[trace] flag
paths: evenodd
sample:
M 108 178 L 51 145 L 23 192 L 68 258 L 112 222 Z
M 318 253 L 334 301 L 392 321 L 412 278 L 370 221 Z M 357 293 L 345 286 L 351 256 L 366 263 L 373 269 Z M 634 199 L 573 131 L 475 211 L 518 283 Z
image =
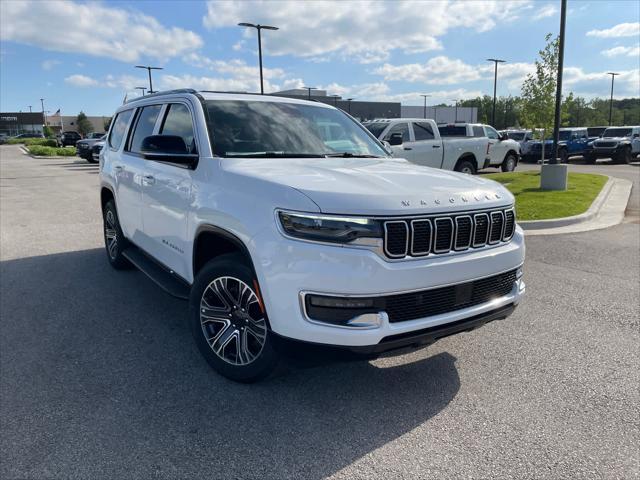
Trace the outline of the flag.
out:
M 61 112 L 61 111 L 59 108 L 54 114 L 53 116 L 59 116 Z

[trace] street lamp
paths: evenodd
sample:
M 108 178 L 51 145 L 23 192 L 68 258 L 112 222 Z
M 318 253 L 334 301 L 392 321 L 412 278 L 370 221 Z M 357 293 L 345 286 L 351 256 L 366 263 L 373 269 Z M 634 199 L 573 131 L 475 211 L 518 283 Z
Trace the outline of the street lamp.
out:
M 491 58 L 486 60 L 494 62 L 494 90 L 493 97 L 492 120 L 492 125 L 495 129 L 495 121 L 496 101 L 496 97 L 497 77 L 497 73 L 498 63 L 506 63 L 506 61 L 504 60 Z
M 44 105 L 44 99 L 42 98 L 40 98 L 42 109 L 43 116 L 44 126 L 47 126 L 46 115 Z
M 30 113 L 32 113 L 32 105 L 27 106 L 29 107 Z M 31 131 L 34 132 L 34 127 L 32 123 L 31 126 Z
M 351 111 L 351 102 L 355 99 L 353 98 L 347 98 L 346 100 L 348 103 L 348 112 L 350 115 Z
M 611 92 L 610 99 L 609 120 L 609 126 L 612 126 L 612 104 L 613 98 L 614 80 L 615 76 L 620 75 L 619 73 L 609 72 L 607 74 L 611 75 Z
M 162 67 L 144 66 L 140 65 L 136 65 L 135 68 L 147 69 L 148 73 L 149 83 L 149 88 L 148 93 L 150 94 L 154 93 L 152 86 L 152 83 L 151 70 L 160 70 L 164 69 Z
M 458 100 L 456 99 L 452 99 L 453 102 L 455 102 L 455 118 L 454 123 L 457 123 L 458 104 Z
M 427 106 L 426 101 L 427 103 L 427 97 L 429 97 L 432 95 L 428 94 L 421 94 L 420 96 L 424 98 L 424 119 L 428 118 L 427 117 Z
M 145 94 L 146 87 L 140 86 L 136 87 L 135 88 L 135 89 L 140 90 L 142 90 L 142 96 L 146 95 Z
M 339 97 L 340 99 L 340 95 L 335 94 L 331 95 L 328 96 L 334 99 L 334 106 L 337 107 L 337 101 Z
M 311 99 L 311 91 L 318 89 L 315 87 L 302 87 L 302 88 L 307 90 L 308 92 L 308 98 Z
M 260 93 L 264 95 L 263 78 L 262 54 L 261 39 L 261 30 L 265 29 L 268 30 L 278 30 L 278 27 L 265 25 L 255 24 L 243 22 L 238 24 L 238 26 L 248 27 L 256 29 L 258 34 L 258 39 L 259 61 L 260 83 Z

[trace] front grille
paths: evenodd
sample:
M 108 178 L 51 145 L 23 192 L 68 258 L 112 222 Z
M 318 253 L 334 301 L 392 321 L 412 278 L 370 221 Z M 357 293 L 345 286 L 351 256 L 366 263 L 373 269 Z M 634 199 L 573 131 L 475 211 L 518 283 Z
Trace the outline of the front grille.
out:
M 594 146 L 597 148 L 610 148 L 615 147 L 617 146 L 617 142 L 605 141 L 600 142 L 594 143 Z
M 463 251 L 473 248 L 480 248 L 489 245 L 496 245 L 502 242 L 507 242 L 514 236 L 516 223 L 515 211 L 511 208 L 479 213 L 462 213 L 449 216 L 433 216 L 428 218 L 388 220 L 384 222 L 384 250 L 386 255 L 391 258 L 418 257 L 433 254 L 442 254 L 454 251 Z
M 466 283 L 433 289 L 384 297 L 384 310 L 388 315 L 391 323 L 406 321 L 438 315 L 479 305 L 504 296 L 510 293 L 516 280 L 516 269 L 498 275 Z

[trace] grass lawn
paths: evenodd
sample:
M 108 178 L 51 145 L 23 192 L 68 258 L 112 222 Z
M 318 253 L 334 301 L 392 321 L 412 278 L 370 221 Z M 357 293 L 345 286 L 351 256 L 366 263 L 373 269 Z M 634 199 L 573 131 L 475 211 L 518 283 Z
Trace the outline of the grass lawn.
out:
M 517 218 L 522 221 L 531 220 L 538 220 L 571 216 L 583 213 L 589 208 L 607 181 L 607 177 L 595 174 L 568 173 L 568 191 L 544 191 L 540 189 L 540 172 L 519 172 L 515 173 L 498 173 L 481 176 L 500 182 L 512 192 L 516 199 L 516 206 Z

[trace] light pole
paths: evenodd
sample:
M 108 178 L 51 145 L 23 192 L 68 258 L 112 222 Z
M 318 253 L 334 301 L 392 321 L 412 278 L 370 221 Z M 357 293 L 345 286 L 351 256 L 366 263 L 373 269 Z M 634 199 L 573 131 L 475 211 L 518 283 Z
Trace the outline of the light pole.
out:
M 154 93 L 152 86 L 152 83 L 151 70 L 161 70 L 164 68 L 160 67 L 148 66 L 136 65 L 135 68 L 147 69 L 148 73 L 149 85 L 148 93 L 150 94 Z
M 263 76 L 262 56 L 261 37 L 261 30 L 278 30 L 279 28 L 274 26 L 255 24 L 243 22 L 237 25 L 240 26 L 254 28 L 257 30 L 258 38 L 259 65 L 260 81 L 260 93 L 264 95 Z
M 29 107 L 30 113 L 32 113 L 32 105 L 27 106 Z M 31 126 L 31 131 L 34 132 L 34 127 L 32 123 Z
M 427 97 L 428 97 L 432 96 L 429 94 L 421 94 L 420 96 L 424 98 L 424 109 L 423 118 L 426 119 L 427 117 Z
M 613 125 L 612 124 L 612 104 L 613 98 L 614 80 L 615 76 L 619 75 L 619 73 L 609 72 L 607 74 L 611 75 L 611 90 L 610 99 L 609 120 L 609 126 Z
M 562 90 L 564 51 L 566 15 L 566 0 L 561 0 L 561 17 L 560 26 L 559 45 L 556 90 L 554 124 L 553 142 L 551 155 L 549 163 L 552 164 L 558 164 L 557 156 L 559 137 L 560 120 L 561 112 Z
M 145 94 L 146 87 L 140 86 L 136 87 L 135 88 L 135 89 L 143 91 L 142 92 L 142 96 L 146 95 Z
M 47 126 L 46 115 L 44 105 L 44 99 L 42 98 L 40 98 L 42 109 L 43 116 L 44 126 Z
M 302 88 L 307 90 L 308 92 L 308 99 L 311 99 L 311 91 L 318 89 L 315 87 L 302 87 Z
M 454 123 L 457 123 L 458 104 L 458 100 L 457 99 L 453 99 L 451 100 L 455 102 L 455 118 Z
M 498 63 L 506 63 L 506 60 L 496 59 L 491 58 L 486 60 L 494 62 L 494 88 L 493 97 L 492 120 L 492 125 L 495 129 L 495 122 L 496 100 L 497 77 Z
M 334 107 L 337 107 L 337 101 L 339 97 L 340 99 L 340 95 L 335 94 L 331 95 L 328 96 L 334 99 Z
M 345 100 L 348 102 L 348 112 L 350 115 L 351 111 L 351 102 L 355 99 L 353 98 L 349 98 Z

